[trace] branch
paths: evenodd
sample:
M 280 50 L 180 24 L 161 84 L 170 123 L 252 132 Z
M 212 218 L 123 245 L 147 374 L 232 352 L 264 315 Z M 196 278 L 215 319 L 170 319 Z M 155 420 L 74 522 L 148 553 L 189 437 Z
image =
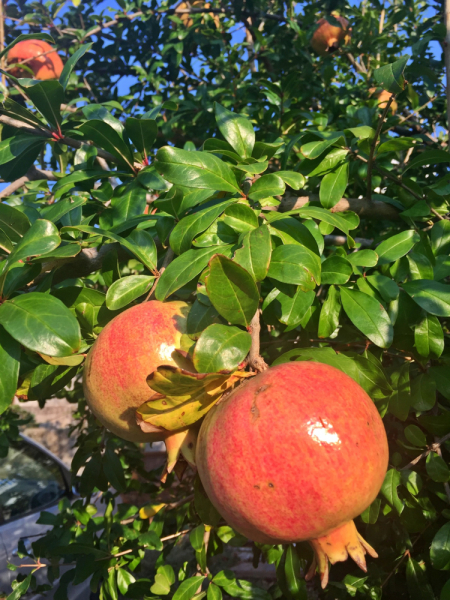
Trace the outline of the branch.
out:
M 432 452 L 439 452 L 441 445 L 450 439 L 450 432 L 441 438 L 436 440 L 435 443 L 430 446 L 427 450 L 423 452 L 400 470 L 407 470 L 411 467 L 418 463 L 421 459 L 426 457 Z
M 391 205 L 377 200 L 373 200 L 368 203 L 366 199 L 352 198 L 342 198 L 331 210 L 332 214 L 347 211 L 352 211 L 359 215 L 361 218 L 380 219 L 394 220 L 399 219 L 399 211 Z M 292 195 L 288 195 L 284 196 L 277 210 L 283 213 L 303 207 L 309 202 L 318 200 L 318 195 L 310 194 L 312 195 L 299 197 Z
M 148 301 L 152 298 L 155 291 L 160 278 L 163 273 L 172 260 L 174 256 L 174 252 L 170 246 L 168 246 L 167 250 L 157 277 L 148 295 L 144 301 Z
M 366 68 L 359 64 L 355 59 L 351 53 L 347 53 L 344 55 L 346 55 L 349 61 L 356 70 L 358 73 L 362 73 L 367 74 L 367 72 Z
M 395 98 L 395 94 L 392 94 L 387 102 L 381 117 L 379 120 L 376 132 L 374 137 L 370 146 L 370 150 L 368 162 L 367 175 L 367 199 L 370 200 L 372 199 L 372 172 L 374 160 L 374 156 L 375 150 L 381 131 L 384 122 L 391 105 Z
M 268 366 L 260 354 L 260 328 L 261 330 L 260 321 L 260 309 L 258 308 L 255 313 L 250 324 L 251 344 L 250 351 L 248 357 L 248 364 L 258 372 L 264 371 L 268 369 Z
M 444 51 L 446 74 L 446 87 L 447 109 L 447 122 L 448 136 L 450 140 L 450 94 L 450 0 L 446 0 L 445 5 L 445 16 L 446 34 L 444 42 Z
M 25 175 L 13 182 L 5 188 L 0 192 L 0 203 L 3 198 L 12 195 L 16 191 L 22 187 L 29 181 L 33 181 L 43 179 L 54 181 L 58 180 L 52 171 L 46 171 L 35 168 L 37 167 L 32 166 Z

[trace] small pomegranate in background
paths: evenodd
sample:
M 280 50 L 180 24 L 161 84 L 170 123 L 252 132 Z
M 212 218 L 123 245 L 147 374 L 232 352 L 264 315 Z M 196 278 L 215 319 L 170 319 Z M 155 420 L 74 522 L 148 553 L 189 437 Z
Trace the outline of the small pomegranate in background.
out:
M 378 88 L 373 87 L 369 89 L 369 96 L 376 94 L 375 95 L 379 108 L 383 111 L 392 95 L 391 93 L 385 90 Z M 390 110 L 394 116 L 398 108 L 398 104 L 395 99 L 394 99 L 390 106 Z
M 325 56 L 334 52 L 342 45 L 350 43 L 351 35 L 351 28 L 348 27 L 348 20 L 332 12 L 332 16 L 340 23 L 341 27 L 330 24 L 325 18 L 320 19 L 318 22 L 311 41 L 311 45 L 314 51 L 321 56 Z
M 383 483 L 388 462 L 388 445 L 383 423 L 372 400 L 353 379 L 333 367 L 315 362 L 292 362 L 273 367 L 243 384 L 210 411 L 201 427 L 197 445 L 196 462 L 202 483 L 211 501 L 230 526 L 255 542 L 283 544 L 308 540 L 314 549 L 315 559 L 306 578 L 311 578 L 318 566 L 323 588 L 328 581 L 329 562 L 345 561 L 349 554 L 362 569 L 366 571 L 365 552 L 376 558 L 376 553 L 358 533 L 353 520 L 373 502 Z
M 144 433 L 136 422 L 136 409 L 151 398 L 154 393 L 147 383 L 147 376 L 162 365 L 177 365 L 178 356 L 175 350 L 180 347 L 181 336 L 185 333 L 188 305 L 180 301 L 169 302 L 149 301 L 132 307 L 123 312 L 110 321 L 101 332 L 88 354 L 84 368 L 83 379 L 84 392 L 88 404 L 93 413 L 104 426 L 118 436 L 129 441 L 140 442 L 149 442 L 163 439 L 168 436 L 164 432 Z
M 34 79 L 40 80 L 57 79 L 60 77 L 64 66 L 60 57 L 50 44 L 41 40 L 25 40 L 20 42 L 10 49 L 7 55 L 8 64 L 19 63 L 28 59 L 32 59 L 24 64 L 33 71 Z M 14 77 L 30 77 L 29 71 L 23 68 L 18 65 L 9 71 Z

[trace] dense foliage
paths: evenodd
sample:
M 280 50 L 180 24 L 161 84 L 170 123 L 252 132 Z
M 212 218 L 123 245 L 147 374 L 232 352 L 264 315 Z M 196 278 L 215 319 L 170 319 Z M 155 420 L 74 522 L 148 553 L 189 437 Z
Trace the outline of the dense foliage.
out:
M 182 5 L 177 15 L 174 3 L 119 2 L 118 10 L 97 12 L 98 2 L 19 2 L 6 4 L 6 43 L 14 44 L 24 34 L 56 42 L 66 65 L 59 82 L 8 78 L 1 111 L 0 176 L 12 184 L 0 193 L 0 457 L 17 434 L 18 416 L 9 408 L 14 396 L 42 404 L 57 394 L 79 404 L 73 429 L 78 449 L 71 468 L 82 499 L 61 503 L 59 516 L 43 513 L 39 521 L 50 526 L 48 534 L 35 542 L 25 561 L 36 560 L 36 571 L 19 576 L 10 600 L 20 598 L 43 571 L 64 600 L 69 582 L 76 584 L 91 576 L 91 589 L 105 599 L 130 598 L 220 599 L 222 594 L 243 599 L 310 598 L 450 598 L 450 374 L 447 342 L 450 311 L 450 181 L 442 79 L 443 63 L 431 51 L 430 43 L 445 38 L 441 13 L 429 16 L 424 2 L 411 0 L 386 6 L 374 0 L 351 7 L 344 2 L 241 2 Z M 146 471 L 139 446 L 119 439 L 98 425 L 86 407 L 81 388 L 83 360 L 102 328 L 120 311 L 145 300 L 151 291 L 158 300 L 184 299 L 192 305 L 183 349 L 193 357 L 193 369 L 212 378 L 261 367 L 258 349 L 269 366 L 291 360 L 313 360 L 333 365 L 355 379 L 371 396 L 384 420 L 391 449 L 389 470 L 378 499 L 358 518 L 358 529 L 379 554 L 365 576 L 350 562 L 333 566 L 328 590 L 320 591 L 317 580 L 306 586 L 302 575 L 310 558 L 307 543 L 289 547 L 252 545 L 255 566 L 262 560 L 276 565 L 277 582 L 269 587 L 238 579 L 219 562 L 221 553 L 247 542 L 225 524 L 209 503 L 194 472 L 188 468 L 180 483 L 173 473 L 161 484 L 161 469 Z M 316 57 L 308 46 L 319 15 L 334 21 L 331 10 L 341 10 L 352 26 L 352 42 L 328 57 Z M 178 379 L 168 393 L 176 398 L 162 425 L 170 430 L 175 418 Z M 201 382 L 190 398 L 193 416 L 202 395 Z M 377 89 L 395 94 L 386 104 L 378 106 Z M 99 491 L 106 509 L 100 517 L 92 503 Z M 115 79 L 131 77 L 134 81 L 126 95 Z M 177 552 L 189 539 L 190 549 L 179 565 Z M 144 419 L 152 420 L 151 402 Z

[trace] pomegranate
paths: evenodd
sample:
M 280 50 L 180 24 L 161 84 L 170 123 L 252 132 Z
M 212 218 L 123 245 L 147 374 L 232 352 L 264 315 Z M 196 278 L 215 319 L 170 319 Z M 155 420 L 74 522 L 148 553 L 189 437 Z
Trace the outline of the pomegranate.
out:
M 180 347 L 181 336 L 185 332 L 188 307 L 184 302 L 167 302 L 149 301 L 132 307 L 117 316 L 104 327 L 88 355 L 84 370 L 84 391 L 87 402 L 93 413 L 105 427 L 120 437 L 129 441 L 142 442 L 162 439 L 167 436 L 162 432 L 144 433 L 136 422 L 135 409 L 150 399 L 154 393 L 149 387 L 146 381 L 148 375 L 161 365 L 183 365 L 183 358 L 178 356 L 175 349 Z
M 329 563 L 347 560 L 349 554 L 362 569 L 366 571 L 365 552 L 376 558 L 376 553 L 359 534 L 352 520 L 371 504 L 383 483 L 388 461 L 388 445 L 383 423 L 371 399 L 355 381 L 334 367 L 314 362 L 291 362 L 270 368 L 243 384 L 210 411 L 201 426 L 197 445 L 196 462 L 202 483 L 213 505 L 233 528 L 254 541 L 262 543 L 289 543 L 308 540 L 314 549 L 315 559 L 306 577 L 311 579 L 318 565 L 323 587 L 327 586 Z
M 52 51 L 52 46 L 43 40 L 25 40 L 20 42 L 10 49 L 7 56 L 7 60 L 9 64 L 18 63 L 28 59 L 32 59 L 24 64 L 33 71 L 35 79 L 39 80 L 58 79 L 62 72 L 64 66 L 62 60 L 55 50 Z M 30 72 L 18 66 L 10 70 L 11 75 L 18 77 L 30 77 Z
M 348 20 L 333 12 L 332 15 L 341 25 L 341 27 L 332 25 L 324 18 L 320 19 L 317 24 L 317 28 L 314 32 L 311 42 L 311 46 L 315 52 L 322 56 L 335 52 L 343 43 L 348 44 L 351 38 L 351 29 L 348 28 Z
M 380 109 L 383 110 L 385 109 L 388 102 L 392 95 L 391 93 L 386 90 L 381 90 L 378 88 L 373 87 L 369 89 L 369 96 L 374 94 L 378 102 L 377 103 Z M 390 110 L 393 115 L 397 112 L 398 105 L 397 101 L 394 99 L 390 106 Z

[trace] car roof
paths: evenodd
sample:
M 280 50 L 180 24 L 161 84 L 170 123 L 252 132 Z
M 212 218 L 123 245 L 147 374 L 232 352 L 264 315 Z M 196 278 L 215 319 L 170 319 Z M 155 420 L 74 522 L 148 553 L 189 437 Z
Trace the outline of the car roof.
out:
M 66 474 L 70 477 L 70 468 L 60 459 L 43 445 L 37 442 L 31 438 L 21 433 L 19 435 L 22 440 L 28 444 L 35 447 L 48 456 L 60 466 Z

